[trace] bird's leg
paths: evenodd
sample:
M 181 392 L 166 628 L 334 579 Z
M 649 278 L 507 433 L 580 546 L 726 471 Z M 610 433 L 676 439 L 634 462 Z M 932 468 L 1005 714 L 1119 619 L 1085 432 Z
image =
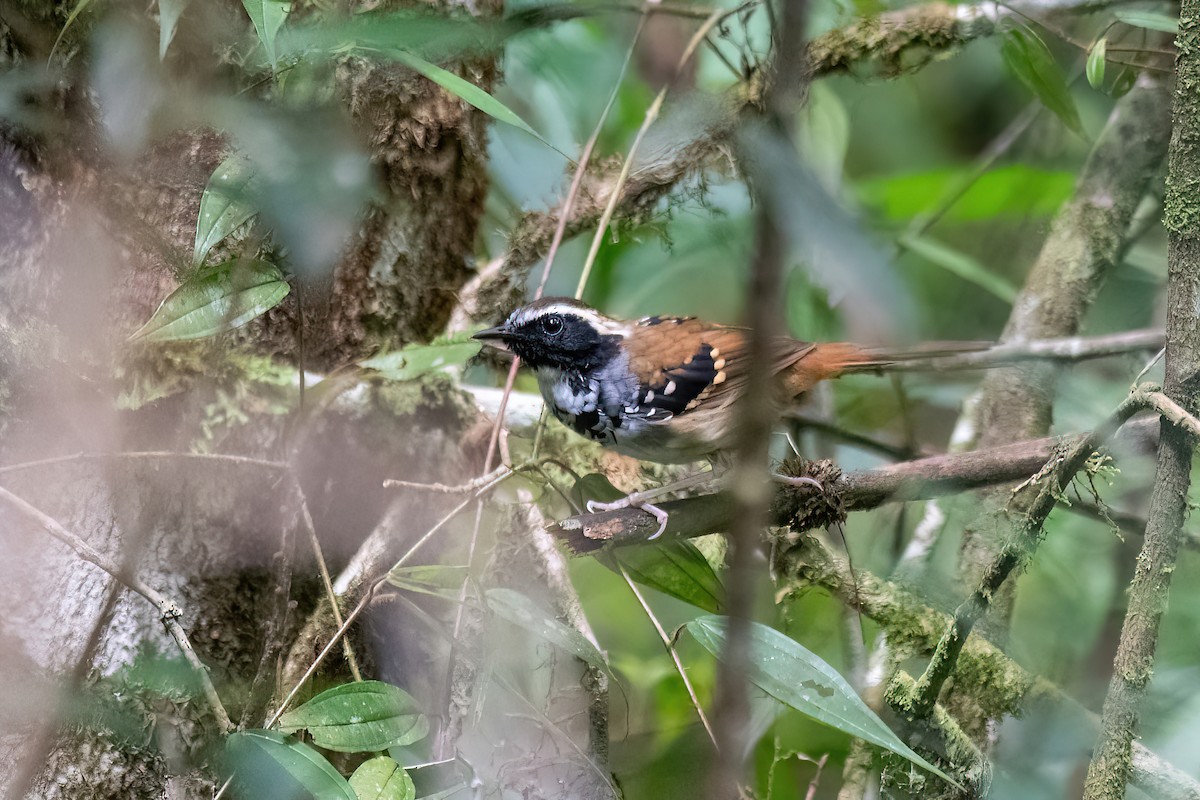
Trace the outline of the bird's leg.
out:
M 669 514 L 649 501 L 667 494 L 704 485 L 716 479 L 712 472 L 699 472 L 654 489 L 631 493 L 616 501 L 610 502 L 588 501 L 586 506 L 589 513 L 635 508 L 645 511 L 655 517 L 659 524 L 655 533 L 648 537 L 648 540 L 656 539 L 665 531 Z

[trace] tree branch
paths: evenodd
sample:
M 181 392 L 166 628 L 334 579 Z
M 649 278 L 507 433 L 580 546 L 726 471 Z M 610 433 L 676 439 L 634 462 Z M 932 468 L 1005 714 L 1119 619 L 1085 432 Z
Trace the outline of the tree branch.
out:
M 1090 435 L 1078 434 L 1070 437 L 1049 437 L 978 451 L 937 456 L 866 470 L 843 473 L 828 462 L 809 462 L 807 474 L 822 481 L 826 490 L 820 495 L 802 490 L 781 489 L 779 495 L 793 497 L 804 506 L 778 510 L 791 513 L 775 520 L 801 531 L 824 525 L 848 511 L 869 510 L 890 502 L 929 499 L 973 489 L 1010 483 L 1033 475 L 1046 463 L 1057 447 L 1072 447 Z M 577 552 L 587 552 L 608 544 L 633 544 L 643 542 L 658 527 L 654 518 L 636 508 L 574 516 L 552 525 L 551 530 Z M 727 530 L 732 518 L 732 507 L 726 493 L 716 493 L 658 504 L 669 514 L 665 538 L 688 538 Z M 1116 438 L 1114 446 L 1151 446 L 1156 425 L 1150 420 L 1127 423 Z
M 1188 503 L 1195 430 L 1177 425 L 1167 416 L 1163 417 L 1155 483 L 1151 496 L 1145 538 L 1137 562 L 1108 692 L 1103 707 L 1101 735 L 1089 766 L 1084 791 L 1084 800 L 1122 800 L 1131 774 L 1131 746 L 1140 721 L 1140 703 L 1150 681 L 1161 619 L 1165 612 Z M 1200 406 L 1200 333 L 1196 309 L 1200 307 L 1200 204 L 1194 191 L 1200 176 L 1200 106 L 1193 91 L 1200 78 L 1200 0 L 1182 0 L 1173 110 L 1174 126 L 1170 142 L 1164 222 L 1168 230 L 1168 254 L 1166 348 L 1164 395 L 1157 405 L 1189 421 Z

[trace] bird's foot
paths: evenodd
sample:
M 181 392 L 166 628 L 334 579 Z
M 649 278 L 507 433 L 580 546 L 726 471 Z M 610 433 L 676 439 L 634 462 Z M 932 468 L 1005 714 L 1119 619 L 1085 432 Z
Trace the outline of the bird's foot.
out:
M 591 500 L 586 503 L 587 510 L 591 513 L 620 510 L 627 508 L 636 508 L 652 515 L 658 522 L 658 529 L 646 539 L 653 540 L 659 537 L 666 529 L 669 516 L 667 512 L 648 502 L 645 496 L 650 493 L 633 493 L 619 500 L 611 502 L 602 502 Z

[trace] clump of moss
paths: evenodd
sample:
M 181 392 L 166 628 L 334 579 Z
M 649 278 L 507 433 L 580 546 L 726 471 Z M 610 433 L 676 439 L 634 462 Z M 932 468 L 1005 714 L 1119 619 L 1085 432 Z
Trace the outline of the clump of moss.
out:
M 775 493 L 771 508 L 771 518 L 777 525 L 785 525 L 797 530 L 804 530 L 827 527 L 845 522 L 847 513 L 840 496 L 830 490 L 842 477 L 842 469 L 829 460 L 812 461 L 793 455 L 778 465 L 777 472 L 783 476 L 812 478 L 821 484 L 823 491 L 811 486 L 783 486 Z

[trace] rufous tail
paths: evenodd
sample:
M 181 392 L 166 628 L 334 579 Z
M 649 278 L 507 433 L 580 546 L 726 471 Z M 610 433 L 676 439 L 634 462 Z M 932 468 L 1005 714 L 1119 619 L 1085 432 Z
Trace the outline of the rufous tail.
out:
M 946 359 L 953 356 L 987 350 L 994 345 L 988 342 L 930 342 L 910 348 L 893 350 L 879 347 L 865 347 L 849 343 L 828 343 L 816 344 L 800 359 L 791 366 L 786 377 L 787 385 L 793 396 L 803 393 L 820 381 L 839 377 L 847 374 L 873 372 L 879 373 L 896 370 L 913 371 L 936 371 L 947 368 Z

